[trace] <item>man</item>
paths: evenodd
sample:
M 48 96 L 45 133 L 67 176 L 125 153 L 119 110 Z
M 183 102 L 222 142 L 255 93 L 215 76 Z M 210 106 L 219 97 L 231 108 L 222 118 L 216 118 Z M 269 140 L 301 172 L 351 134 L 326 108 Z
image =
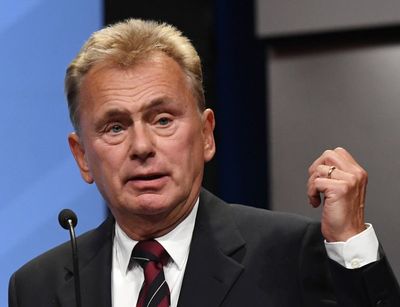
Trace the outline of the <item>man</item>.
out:
M 83 235 L 78 239 L 83 306 L 269 306 L 289 307 L 300 306 L 400 306 L 399 288 L 382 251 L 378 251 L 378 242 L 371 226 L 364 223 L 364 205 L 367 174 L 343 148 L 327 151 L 311 165 L 308 192 L 311 204 L 318 207 L 321 203 L 319 193 L 324 193 L 322 223 L 318 224 L 301 217 L 225 203 L 201 187 L 204 163 L 210 160 L 215 152 L 213 132 L 215 123 L 213 111 L 205 108 L 200 60 L 191 43 L 170 25 L 132 19 L 94 33 L 68 68 L 66 78 L 66 89 L 71 119 L 76 131 L 68 136 L 69 144 L 84 180 L 89 183 L 95 183 L 106 201 L 112 214 L 99 228 Z M 74 285 L 69 245 L 64 244 L 38 257 L 13 274 L 10 281 L 9 306 L 74 306 Z

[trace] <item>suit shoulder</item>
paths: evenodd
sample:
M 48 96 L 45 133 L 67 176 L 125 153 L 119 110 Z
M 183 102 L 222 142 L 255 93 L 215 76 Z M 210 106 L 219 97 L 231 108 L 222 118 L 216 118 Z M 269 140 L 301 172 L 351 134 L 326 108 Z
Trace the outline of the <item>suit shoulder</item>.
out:
M 16 276 L 21 276 L 34 274 L 38 277 L 54 273 L 62 270 L 64 266 L 72 261 L 71 250 L 71 246 L 70 241 L 67 241 L 39 255 L 28 262 L 18 269 L 14 274 Z M 90 230 L 82 234 L 77 237 L 78 253 L 89 248 L 93 243 L 99 235 L 98 236 L 98 232 L 104 227 L 105 222 L 101 225 L 95 229 Z
M 227 204 L 237 226 L 244 233 L 249 233 L 250 235 L 259 234 L 271 234 L 277 238 L 291 237 L 301 238 L 307 231 L 311 229 L 319 236 L 320 227 L 320 223 L 310 218 L 296 214 L 283 212 L 274 211 L 237 204 Z
M 318 222 L 308 217 L 300 215 L 293 213 L 276 211 L 248 206 L 240 204 L 227 204 L 230 208 L 230 209 L 237 219 L 253 220 L 256 221 L 265 222 L 265 220 L 271 220 L 277 223 L 288 223 L 297 225 L 304 225 L 313 224 Z
M 61 287 L 69 287 L 69 282 L 73 276 L 72 256 L 70 242 L 66 242 L 44 253 L 25 264 L 11 276 L 9 287 L 9 296 L 12 306 L 31 306 L 32 301 L 38 306 L 53 306 L 57 305 L 58 293 Z M 110 218 L 97 228 L 80 235 L 77 239 L 79 266 L 84 268 L 95 259 L 98 254 L 108 259 L 111 254 L 114 219 Z
M 319 222 L 307 217 L 291 213 L 274 211 L 238 204 L 227 203 L 211 193 L 204 189 L 203 189 L 200 195 L 200 200 L 202 200 L 202 204 L 210 208 L 207 213 L 207 218 L 220 221 L 222 224 L 227 219 L 231 219 L 239 228 L 245 232 L 262 233 L 280 232 L 303 233 L 312 224 L 311 228 L 319 229 Z M 219 215 L 219 219 L 215 217 Z

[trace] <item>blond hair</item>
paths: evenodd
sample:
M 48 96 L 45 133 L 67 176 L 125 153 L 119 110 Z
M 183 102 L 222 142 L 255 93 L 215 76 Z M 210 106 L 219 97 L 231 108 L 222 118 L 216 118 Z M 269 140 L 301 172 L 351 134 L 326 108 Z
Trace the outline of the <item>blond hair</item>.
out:
M 109 62 L 115 65 L 125 67 L 129 67 L 133 65 L 138 61 L 147 57 L 154 51 L 161 51 L 176 61 L 181 67 L 190 80 L 200 110 L 205 109 L 205 103 L 204 92 L 202 82 L 202 72 L 200 59 L 195 49 L 187 37 L 183 36 L 179 30 L 169 24 L 137 19 L 128 19 L 105 28 L 93 33 L 84 45 L 78 54 L 68 67 L 66 72 L 65 83 L 65 91 L 67 98 L 70 117 L 72 123 L 76 131 L 79 131 L 79 91 L 82 80 L 86 73 L 96 64 L 102 62 Z

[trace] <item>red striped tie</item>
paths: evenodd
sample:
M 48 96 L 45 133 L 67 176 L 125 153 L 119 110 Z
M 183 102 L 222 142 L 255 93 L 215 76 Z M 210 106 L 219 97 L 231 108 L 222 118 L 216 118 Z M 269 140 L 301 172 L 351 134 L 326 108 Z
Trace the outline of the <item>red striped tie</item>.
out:
M 169 260 L 169 256 L 161 244 L 154 240 L 139 241 L 135 247 L 134 247 L 131 258 L 141 265 L 144 271 L 144 282 L 140 292 L 136 307 L 166 307 L 170 306 L 170 292 L 164 276 L 163 267 Z

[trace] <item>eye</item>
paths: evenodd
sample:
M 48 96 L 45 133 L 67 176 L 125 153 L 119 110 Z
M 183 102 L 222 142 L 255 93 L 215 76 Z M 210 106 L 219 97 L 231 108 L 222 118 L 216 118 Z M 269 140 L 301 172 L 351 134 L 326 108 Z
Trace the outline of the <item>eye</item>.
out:
M 168 126 L 166 125 L 170 124 L 171 120 L 170 119 L 166 117 L 163 117 L 159 119 L 158 118 L 157 123 L 161 126 Z
M 112 133 L 117 134 L 121 132 L 122 132 L 123 129 L 121 125 L 119 124 L 114 124 L 110 126 L 108 130 L 108 131 Z

